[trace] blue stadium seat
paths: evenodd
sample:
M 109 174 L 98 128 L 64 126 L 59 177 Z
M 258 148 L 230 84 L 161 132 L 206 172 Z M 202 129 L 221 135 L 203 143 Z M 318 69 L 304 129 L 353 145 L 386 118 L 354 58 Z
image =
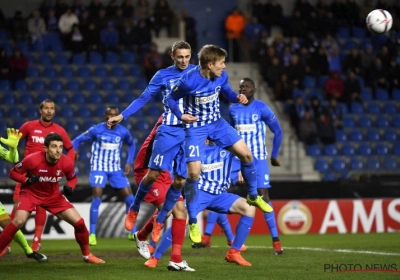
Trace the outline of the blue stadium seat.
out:
M 77 71 L 78 77 L 83 78 L 87 78 L 91 77 L 91 71 L 89 67 L 83 66 L 84 67 L 79 67 Z
M 96 123 L 93 119 L 89 118 L 87 118 L 83 120 L 82 127 L 85 132 L 87 130 L 91 127 L 99 123 L 97 121 Z
M 136 124 L 136 129 L 138 129 L 140 131 L 147 131 L 152 127 L 147 120 L 148 119 L 143 118 L 140 118 Z
M 15 90 L 19 91 L 23 91 L 28 90 L 29 87 L 27 82 L 24 80 L 17 80 L 15 84 Z
M 99 65 L 103 64 L 103 58 L 101 54 L 97 52 L 90 52 L 89 56 L 89 60 L 91 64 L 94 64 Z
M 332 169 L 337 172 L 343 173 L 346 169 L 346 164 L 345 160 L 344 160 L 340 158 L 337 158 L 332 161 Z
M 398 163 L 395 158 L 389 157 L 390 158 L 385 158 L 383 164 L 384 168 L 387 170 L 391 171 L 398 170 Z
M 358 39 L 364 39 L 366 36 L 366 28 L 362 27 L 359 27 L 353 26 L 353 37 L 354 37 Z
M 82 131 L 80 122 L 74 118 L 70 118 L 66 124 L 65 127 L 65 129 L 70 136 L 72 138 L 73 138 L 77 135 L 79 135 Z
M 320 156 L 321 154 L 321 150 L 319 145 L 317 144 L 313 144 L 315 145 L 309 145 L 307 148 L 307 155 L 317 157 L 315 156 Z
M 3 108 L 0 107 L 0 118 L 4 118 L 6 115 L 6 114 Z M 2 131 L 1 128 L 0 131 Z
M 15 95 L 11 92 L 6 92 L 1 95 L 3 95 L 3 99 L 2 101 L 3 105 L 12 105 L 16 104 L 17 101 Z
M 69 119 L 67 120 L 72 120 L 76 117 L 74 109 L 72 107 L 67 105 L 68 106 L 63 106 L 63 108 L 59 111 L 61 111 L 60 113 L 62 117 L 67 118 Z M 67 131 L 68 133 L 68 130 Z
M 39 64 L 44 65 L 42 66 L 47 65 L 51 65 L 52 63 L 52 59 L 50 55 L 45 53 L 42 53 L 39 57 Z
M 363 101 L 369 101 L 373 100 L 373 95 L 371 90 L 364 88 L 361 93 L 361 97 Z
M 129 68 L 129 74 L 130 76 L 137 77 L 142 75 L 142 71 L 140 67 L 136 65 L 134 65 Z M 400 99 L 400 98 L 399 96 L 399 101 Z M 400 96 L 400 94 L 398 95 Z
M 5 29 L 0 29 L 0 40 L 5 41 L 9 39 L 9 31 Z
M 371 114 L 379 114 L 381 110 L 379 105 L 377 103 L 373 102 L 367 105 L 367 111 Z
M 104 77 L 102 78 L 108 77 L 108 69 L 106 67 L 102 66 L 97 66 L 94 71 L 95 76 L 100 77 Z
M 325 145 L 324 150 L 324 154 L 328 156 L 336 156 L 338 155 L 338 151 L 337 147 L 333 144 L 327 144 L 329 145 Z
M 351 110 L 350 111 L 354 114 L 362 114 L 364 111 L 363 105 L 361 103 L 357 102 L 352 102 L 350 106 Z
M 384 132 L 384 140 L 389 141 L 396 141 L 398 138 L 397 133 L 393 130 L 389 129 Z
M 372 125 L 372 121 L 370 117 L 364 115 L 359 118 L 358 123 L 361 128 L 370 128 Z
M 106 98 L 107 102 L 113 104 L 117 105 L 117 104 L 121 103 L 121 101 L 120 97 L 117 93 L 113 92 L 112 92 L 108 94 L 107 93 Z
M 44 81 L 40 80 L 35 80 L 32 84 L 32 89 L 37 91 L 41 90 L 45 90 L 46 87 Z
M 51 67 L 46 67 L 43 72 L 43 75 L 47 78 L 56 78 L 58 76 L 57 71 L 55 68 Z
M 367 139 L 370 141 L 379 141 L 380 139 L 380 135 L 379 131 L 378 131 L 375 129 L 369 129 L 367 132 Z
M 105 108 L 106 110 L 104 103 L 103 104 L 99 104 L 95 107 L 94 112 L 93 112 L 95 116 L 103 116 L 105 113 Z
M 354 156 L 355 154 L 355 147 L 351 144 L 347 143 L 342 146 L 341 153 L 346 156 Z
M 347 114 L 349 110 L 349 108 L 347 104 L 345 103 L 341 103 L 339 102 L 338 104 L 341 109 L 343 114 Z
M 314 167 L 316 170 L 323 173 L 328 171 L 329 169 L 329 162 L 327 160 L 323 159 L 320 159 L 316 160 Z
M 7 91 L 11 90 L 11 82 L 7 80 L 0 80 L 0 90 L 3 91 Z
M 84 94 L 80 92 L 76 92 L 72 97 L 72 103 L 75 104 L 86 104 L 86 98 Z
M 28 53 L 27 52 L 26 56 L 29 64 L 31 65 L 36 64 L 36 60 L 34 56 L 32 54 Z
M 106 53 L 105 62 L 108 64 L 116 64 L 120 63 L 120 58 L 118 54 L 112 52 L 108 52 Z
M 135 87 L 136 89 L 144 91 L 147 86 L 147 84 L 148 84 L 146 80 L 142 79 L 137 79 L 137 81 L 135 83 Z
M 63 92 L 56 92 L 54 97 L 54 101 L 57 105 L 61 105 L 68 104 L 69 102 L 69 98 L 67 94 Z
M 83 145 L 79 147 L 78 151 L 79 155 L 82 160 L 83 161 L 88 162 L 90 160 L 91 156 L 91 151 L 90 147 L 87 146 L 87 145 Z M 72 127 L 72 124 L 71 125 Z
M 163 110 L 160 106 L 161 105 L 155 104 L 153 105 L 151 105 L 147 107 L 146 112 L 146 116 L 152 116 L 157 118 L 162 114 Z
M 122 61 L 125 63 L 131 64 L 135 63 L 136 59 L 135 56 L 136 55 L 132 52 L 124 50 L 122 53 Z
M 19 98 L 19 103 L 22 104 L 32 104 L 34 103 L 34 99 L 32 94 L 29 92 L 25 92 L 21 93 L 21 94 Z
M 303 83 L 304 87 L 307 88 L 314 88 L 316 86 L 316 82 L 314 77 L 306 75 L 304 78 Z
M 78 81 L 74 79 L 70 80 L 69 80 L 66 85 L 66 89 L 70 90 L 71 91 L 76 91 L 80 89 L 80 85 Z
M 380 101 L 384 101 L 389 100 L 389 94 L 387 90 L 382 88 L 377 88 L 375 93 L 376 99 Z
M 125 72 L 124 68 L 123 68 L 120 66 L 116 66 L 111 69 L 111 75 L 117 77 L 126 77 Z
M 40 114 L 39 113 L 39 108 L 38 110 L 37 106 L 28 106 L 26 107 L 25 108 L 25 116 L 30 119 L 35 119 L 39 118 Z
M 350 31 L 348 27 L 340 27 L 335 35 L 341 39 L 349 39 L 350 37 Z
M 344 45 L 345 50 L 349 51 L 354 48 L 358 46 L 358 43 L 352 39 L 350 38 L 351 39 L 347 39 Z
M 400 89 L 396 88 L 392 90 L 392 99 L 396 101 L 400 101 Z
M 295 99 L 299 96 L 301 96 L 304 100 L 306 99 L 306 95 L 305 91 L 304 91 L 300 89 L 297 88 L 293 89 L 293 91 L 292 95 L 293 99 Z
M 89 80 L 85 80 L 83 84 L 83 88 L 86 90 L 95 90 L 97 89 L 97 85 L 95 81 L 93 80 L 87 79 Z
M 23 115 L 24 115 L 22 110 L 18 107 L 16 106 L 12 106 L 14 107 L 10 107 L 10 109 L 8 111 L 7 116 L 12 119 L 17 119 L 23 117 Z
M 384 111 L 384 113 L 389 114 L 396 114 L 397 112 L 397 107 L 394 103 L 388 102 L 386 102 L 383 109 Z
M 118 81 L 118 88 L 121 90 L 127 91 L 131 90 L 131 84 L 129 80 L 127 79 L 122 79 Z
M 114 89 L 114 83 L 113 81 L 109 79 L 106 79 L 101 82 L 101 87 L 104 91 L 105 90 L 109 91 Z
M 78 109 L 78 111 L 77 112 L 79 117 L 84 118 L 88 118 L 93 116 L 92 111 L 89 107 L 85 106 L 85 108 Z
M 350 161 L 350 169 L 353 170 L 360 171 L 358 170 L 363 170 L 364 168 L 364 161 L 362 159 L 356 158 L 352 158 Z
M 392 126 L 395 128 L 400 128 L 400 116 L 394 116 L 392 119 Z
M 367 163 L 367 167 L 369 170 L 376 171 L 380 170 L 381 165 L 380 164 L 379 160 L 374 158 L 369 158 L 371 159 L 368 159 Z
M 72 63 L 78 65 L 82 65 L 86 64 L 86 55 L 84 54 L 74 54 L 72 59 Z
M 38 78 L 40 76 L 40 72 L 38 68 L 33 66 L 30 66 L 27 71 L 27 76 L 31 78 Z
M 347 140 L 347 136 L 345 132 L 342 130 L 335 130 L 335 138 L 337 142 L 343 142 Z
M 383 143 L 378 143 L 375 148 L 375 153 L 380 156 L 385 156 L 389 154 L 389 150 L 390 148 L 387 144 Z
M 400 142 L 395 142 L 393 146 L 393 152 L 395 155 L 400 156 Z
M 37 99 L 38 103 L 40 103 L 44 100 L 49 99 L 51 99 L 50 94 L 49 94 L 46 92 L 40 92 L 39 94 L 38 92 Z
M 103 103 L 103 99 L 102 95 L 98 92 L 94 91 L 95 92 L 91 92 L 88 97 L 88 103 L 95 104 L 101 104 Z
M 328 172 L 326 173 L 325 173 L 323 177 L 323 181 L 336 181 L 338 180 L 338 176 L 334 173 L 332 172 Z
M 49 86 L 50 90 L 54 91 L 58 91 L 63 89 L 63 83 L 59 80 L 51 80 Z
M 58 53 L 55 57 L 55 64 L 62 65 L 68 65 L 69 63 L 69 58 L 63 53 Z
M 363 143 L 359 145 L 358 150 L 358 154 L 362 156 L 368 156 L 372 155 L 372 149 L 370 145 L 365 143 Z
M 343 118 L 342 123 L 343 121 L 343 126 L 346 128 L 351 128 L 355 127 L 355 121 L 353 117 L 354 116 L 349 115 L 345 115 Z
M 388 117 L 384 116 L 383 117 L 382 115 L 377 118 L 376 123 L 378 128 L 386 128 L 390 127 L 390 119 Z
M 60 71 L 60 78 L 70 78 L 74 77 L 74 71 L 71 67 L 67 66 L 63 67 Z
M 356 129 L 355 129 L 351 131 L 349 136 L 352 141 L 362 141 L 364 137 L 363 136 L 362 132 L 360 130 Z

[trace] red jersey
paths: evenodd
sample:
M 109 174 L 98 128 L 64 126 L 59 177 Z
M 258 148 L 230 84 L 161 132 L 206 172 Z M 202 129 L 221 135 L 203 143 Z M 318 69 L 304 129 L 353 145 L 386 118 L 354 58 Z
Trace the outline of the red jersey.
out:
M 64 148 L 67 152 L 67 156 L 74 162 L 75 158 L 75 155 L 71 140 L 63 127 L 53 122 L 49 124 L 44 123 L 40 120 L 32 120 L 24 123 L 19 130 L 22 134 L 21 140 L 22 139 L 26 138 L 26 145 L 25 149 L 24 156 L 25 157 L 33 153 L 40 151 L 45 151 L 44 139 L 48 134 L 53 132 L 59 134 L 63 138 L 63 142 Z
M 25 187 L 21 186 L 21 191 L 24 189 L 28 190 L 35 195 L 39 197 L 47 197 L 57 192 L 60 192 L 58 183 L 62 177 L 66 177 L 69 186 L 74 189 L 77 182 L 77 178 L 74 169 L 74 164 L 68 157 L 63 154 L 59 160 L 54 164 L 48 163 L 45 156 L 45 152 L 36 152 L 24 158 L 21 162 L 17 164 L 10 170 L 9 177 L 19 183 L 24 183 L 26 180 L 26 173 L 30 176 L 34 175 L 39 177 L 39 182 Z

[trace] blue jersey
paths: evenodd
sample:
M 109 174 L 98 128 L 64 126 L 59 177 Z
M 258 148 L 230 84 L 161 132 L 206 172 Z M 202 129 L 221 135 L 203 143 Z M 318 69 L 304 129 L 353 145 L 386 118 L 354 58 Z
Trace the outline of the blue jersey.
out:
M 214 145 L 208 145 L 205 149 L 205 154 L 201 166 L 201 172 L 199 182 L 199 189 L 212 194 L 220 194 L 224 192 L 229 188 L 230 184 L 230 173 L 232 161 L 232 154 L 228 151 Z
M 142 93 L 140 97 L 135 100 L 121 113 L 125 119 L 136 112 L 146 104 L 151 98 L 157 96 L 160 92 L 163 96 L 164 111 L 163 118 L 163 124 L 168 125 L 174 125 L 181 124 L 181 122 L 171 111 L 166 101 L 166 97 L 171 91 L 180 77 L 195 67 L 194 65 L 189 64 L 186 69 L 182 70 L 174 66 L 159 70 L 153 77 L 143 93 Z M 178 105 L 181 111 L 183 111 L 183 100 Z
M 112 172 L 121 170 L 120 158 L 122 143 L 125 142 L 129 147 L 127 163 L 132 164 L 135 151 L 135 145 L 131 135 L 127 128 L 118 124 L 112 129 L 108 129 L 106 123 L 105 122 L 92 126 L 89 130 L 77 137 L 72 142 L 74 149 L 77 149 L 80 143 L 85 141 L 92 140 L 91 158 L 90 161 L 92 171 L 99 171 Z
M 188 127 L 196 127 L 205 125 L 216 121 L 221 118 L 220 109 L 219 94 L 221 93 L 232 103 L 238 103 L 237 95 L 229 85 L 227 72 L 223 71 L 221 77 L 217 77 L 210 79 L 208 79 L 201 75 L 199 66 L 186 73 L 178 80 L 167 100 L 172 112 L 180 119 L 182 112 L 179 107 L 177 101 L 184 97 L 184 106 L 183 111 L 185 114 L 189 114 L 198 118 L 198 119 L 195 123 L 185 125 Z
M 263 160 L 267 158 L 267 151 L 265 142 L 266 136 L 266 126 L 275 121 L 276 117 L 271 108 L 261 101 L 254 99 L 251 103 L 246 105 L 240 104 L 234 104 L 230 107 L 229 112 L 231 125 L 235 128 L 242 137 L 254 156 L 259 160 Z

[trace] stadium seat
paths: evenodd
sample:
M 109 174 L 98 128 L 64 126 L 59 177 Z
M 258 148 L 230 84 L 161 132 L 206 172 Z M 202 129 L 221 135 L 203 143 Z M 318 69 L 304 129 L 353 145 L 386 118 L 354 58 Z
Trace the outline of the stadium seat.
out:
M 77 92 L 73 94 L 72 99 L 72 103 L 75 104 L 86 104 L 86 98 L 84 94 L 80 92 Z
M 341 39 L 349 39 L 350 37 L 350 31 L 348 27 L 340 27 L 335 35 Z
M 357 38 L 358 39 L 364 39 L 366 36 L 366 28 L 362 27 L 353 26 L 352 30 L 353 32 L 353 37 Z
M 394 116 L 392 119 L 392 126 L 395 128 L 400 128 L 400 116 Z
M 392 90 L 392 99 L 396 101 L 400 101 L 400 89 L 398 88 L 396 88 Z
M 78 65 L 82 65 L 86 64 L 86 55 L 84 54 L 74 54 L 72 59 L 72 63 Z
M 383 162 L 384 168 L 387 170 L 391 171 L 398 170 L 398 163 L 395 158 L 389 157 L 390 158 L 385 158 Z
M 95 107 L 93 114 L 96 116 L 103 116 L 105 113 L 105 108 L 106 110 L 104 103 L 103 104 L 99 104 L 99 105 Z
M 347 139 L 346 133 L 342 130 L 335 130 L 335 138 L 337 142 L 345 142 Z
M 78 81 L 74 79 L 70 80 L 69 80 L 66 85 L 66 89 L 70 90 L 71 91 L 76 91 L 80 89 L 80 85 Z
M 97 89 L 97 85 L 95 81 L 93 80 L 87 79 L 89 80 L 85 80 L 83 84 L 83 88 L 86 90 L 95 90 Z
M 0 107 L 0 118 L 4 118 L 6 115 L 6 114 L 3 108 Z M 0 131 L 2 131 L 1 128 Z
M 355 154 L 355 147 L 351 144 L 347 143 L 342 146 L 341 153 L 346 156 L 354 156 Z
M 9 39 L 9 31 L 5 29 L 0 28 L 0 41 L 5 41 Z
M 309 145 L 307 148 L 307 155 L 311 156 L 316 157 L 321 155 L 321 150 L 319 145 L 317 144 L 313 144 L 315 145 Z
M 142 75 L 142 71 L 140 67 L 136 65 L 134 65 L 129 68 L 129 75 L 134 77 L 138 77 Z M 400 98 L 399 96 L 399 101 L 400 99 Z M 400 96 L 400 94 L 398 95 Z
M 131 90 L 131 84 L 129 80 L 127 79 L 122 79 L 118 81 L 118 88 L 121 90 L 127 91 Z
M 91 127 L 97 124 L 99 123 L 97 122 L 95 122 L 92 118 L 88 118 L 92 116 L 89 116 L 89 117 L 83 120 L 82 127 L 84 131 L 88 130 Z
M 363 101 L 369 101 L 373 100 L 373 95 L 371 90 L 366 88 L 362 89 L 361 93 L 361 97 Z
M 38 78 L 40 76 L 40 72 L 38 68 L 33 66 L 32 66 L 28 68 L 27 72 L 27 76 L 31 78 Z
M 19 104 L 32 104 L 34 103 L 34 99 L 31 93 L 29 92 L 24 92 L 20 94 L 19 99 Z
M 387 117 L 381 115 L 377 118 L 376 123 L 378 128 L 386 128 L 390 127 L 390 119 Z
M 120 58 L 118 54 L 111 52 L 107 52 L 106 55 L 105 59 L 105 63 L 110 64 L 116 64 L 120 63 Z
M 363 115 L 365 116 L 361 116 L 358 121 L 358 125 L 362 128 L 370 128 L 372 125 L 372 121 L 370 117 Z
M 163 109 L 158 104 L 154 104 L 147 107 L 146 112 L 146 116 L 150 116 L 158 118 L 163 112 Z
M 336 156 L 338 155 L 338 151 L 337 147 L 333 144 L 327 144 L 329 145 L 325 145 L 324 150 L 324 154 L 327 156 Z
M 67 105 L 68 106 L 63 106 L 60 113 L 62 117 L 67 118 L 69 119 L 67 120 L 71 120 L 75 119 L 76 115 L 75 117 L 75 112 L 73 108 L 72 107 Z
M 89 55 L 89 62 L 92 64 L 100 65 L 103 64 L 103 58 L 101 54 L 97 52 L 90 52 Z
M 303 83 L 304 87 L 307 88 L 314 88 L 316 86 L 316 82 L 314 77 L 306 75 L 304 78 Z
M 55 91 L 59 91 L 63 89 L 63 83 L 59 80 L 52 80 L 49 85 L 50 90 Z
M 39 64 L 44 66 L 45 65 L 51 65 L 52 63 L 52 59 L 50 55 L 45 53 L 42 53 L 39 57 Z
M 28 106 L 26 107 L 25 108 L 25 116 L 30 119 L 35 119 L 39 118 L 40 114 L 39 113 L 39 108 L 38 110 L 37 106 Z
M 375 153 L 380 156 L 385 156 L 389 154 L 389 146 L 387 144 L 383 143 L 378 143 L 375 148 Z
M 44 100 L 49 99 L 51 99 L 50 94 L 46 92 L 40 92 L 39 94 L 38 92 L 37 99 L 38 103 L 40 103 Z
M 388 102 L 386 102 L 383 109 L 384 111 L 384 113 L 389 114 L 396 114 L 397 112 L 397 107 L 394 103 Z
M 106 90 L 109 91 L 114 89 L 114 83 L 113 81 L 109 79 L 104 79 L 106 80 L 102 80 L 101 84 L 101 88 L 102 90 Z
M 392 142 L 392 141 L 396 141 L 398 138 L 397 133 L 393 130 L 389 129 L 384 132 L 384 140 Z
M 124 50 L 122 53 L 122 60 L 124 63 L 131 64 L 135 63 L 136 60 L 135 55 L 133 52 L 128 51 Z
M 372 141 L 378 141 L 380 140 L 380 136 L 379 131 L 378 131 L 375 129 L 369 129 L 367 132 L 367 140 Z
M 316 170 L 323 173 L 328 171 L 329 169 L 329 162 L 327 160 L 323 159 L 320 159 L 316 160 L 314 167 Z
M 350 132 L 350 139 L 353 141 L 362 141 L 363 139 L 363 135 L 361 131 L 357 129 L 355 129 Z
M 89 107 L 85 106 L 85 108 L 81 108 L 77 110 L 78 116 L 82 118 L 88 118 L 94 116 L 92 115 L 92 111 Z
M 367 111 L 371 114 L 379 114 L 381 110 L 380 111 L 380 107 L 377 103 L 373 102 L 367 105 Z
M 398 156 L 400 156 L 400 142 L 395 142 L 393 146 L 394 147 L 393 149 L 393 153 Z
M 370 158 L 369 160 L 368 158 L 367 164 L 367 168 L 370 170 L 374 171 L 378 171 L 380 168 L 381 167 L 380 164 L 379 160 L 374 158 Z
M 117 93 L 113 92 L 112 92 L 106 95 L 106 101 L 109 103 L 116 105 L 120 103 L 121 103 L 121 101 L 120 97 Z
M 60 71 L 60 78 L 70 78 L 74 77 L 74 71 L 71 67 L 67 66 L 63 67 Z
M 46 87 L 44 81 L 40 80 L 35 80 L 32 84 L 32 89 L 36 91 L 45 90 Z
M 137 79 L 137 81 L 135 83 L 135 87 L 136 89 L 144 91 L 147 86 L 147 84 L 148 84 L 146 80 L 142 79 Z
M 102 66 L 97 66 L 94 71 L 95 76 L 97 77 L 101 77 L 103 78 L 108 77 L 108 69 L 106 67 Z
M 343 126 L 346 128 L 351 128 L 355 127 L 355 121 L 353 117 L 354 116 L 349 115 L 345 115 L 343 118 L 342 123 L 343 121 Z
M 337 158 L 332 161 L 332 169 L 337 172 L 343 173 L 346 169 L 346 163 L 343 159 L 339 158 Z
M 295 99 L 299 96 L 301 96 L 304 100 L 306 99 L 306 95 L 305 91 L 304 91 L 300 89 L 297 88 L 293 89 L 293 91 L 292 95 L 293 99 Z
M 332 172 L 328 172 L 324 174 L 323 177 L 323 181 L 336 181 L 338 180 L 338 176 L 334 173 Z
M 54 101 L 57 105 L 61 105 L 68 104 L 69 102 L 69 98 L 67 94 L 63 92 L 57 92 L 54 97 Z
M 69 59 L 66 55 L 62 53 L 58 53 L 55 57 L 55 64 L 60 65 L 68 65 L 69 63 Z
M 24 80 L 17 80 L 15 84 L 15 90 L 19 91 L 23 91 L 28 90 L 29 87 L 27 82 Z
M 43 72 L 44 77 L 49 78 L 56 78 L 58 76 L 57 71 L 55 68 L 51 67 L 46 67 Z
M 103 99 L 102 95 L 98 92 L 94 91 L 95 92 L 91 92 L 88 97 L 88 103 L 95 104 L 101 104 L 103 103 Z
M 356 47 L 358 47 L 358 43 L 351 38 L 347 39 L 344 45 L 345 50 L 350 51 L 352 51 L 350 50 Z
M 144 131 L 144 132 L 149 130 L 152 127 L 147 120 L 148 119 L 142 118 L 140 118 L 136 124 L 136 129 L 138 129 L 140 131 Z
M 0 80 L 0 90 L 3 91 L 7 91 L 11 90 L 11 82 L 7 80 Z
M 363 144 L 360 144 L 357 150 L 358 150 L 358 154 L 362 156 L 368 156 L 372 155 L 372 149 L 370 145 L 365 143 L 361 143 Z
M 90 147 L 87 146 L 87 145 L 83 145 L 79 147 L 78 151 L 80 158 L 84 161 L 88 162 L 90 160 L 91 156 L 91 151 Z
M 356 114 L 362 114 L 364 111 L 363 105 L 361 103 L 357 102 L 352 102 L 350 106 L 351 110 L 350 109 L 351 113 Z
M 83 66 L 84 67 L 79 67 L 77 71 L 78 77 L 83 78 L 87 78 L 91 77 L 91 71 L 89 67 Z
M 377 88 L 375 93 L 376 99 L 380 101 L 384 101 L 389 100 L 389 94 L 387 90 L 382 88 Z
M 23 115 L 24 115 L 22 110 L 18 107 L 16 106 L 12 106 L 14 107 L 10 107 L 9 111 L 8 109 L 7 117 L 8 117 L 12 119 L 17 119 L 23 117 Z
M 3 96 L 2 104 L 3 103 L 5 105 L 12 105 L 16 104 L 17 101 L 15 95 L 11 92 L 6 92 L 2 94 Z
M 352 158 L 350 161 L 350 169 L 353 170 L 359 171 L 364 169 L 364 164 L 363 160 L 356 158 Z

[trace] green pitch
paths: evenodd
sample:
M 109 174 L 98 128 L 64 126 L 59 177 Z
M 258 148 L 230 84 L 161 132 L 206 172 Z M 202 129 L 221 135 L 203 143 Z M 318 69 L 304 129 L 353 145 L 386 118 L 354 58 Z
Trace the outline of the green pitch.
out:
M 0 260 L 0 279 L 10 280 L 35 279 L 94 279 L 98 280 L 105 279 L 131 280 L 136 279 L 162 280 L 175 279 L 195 280 L 234 279 L 249 280 L 266 279 L 400 279 L 400 234 L 396 233 L 386 234 L 309 235 L 295 236 L 281 236 L 282 245 L 284 249 L 284 254 L 279 256 L 273 255 L 269 236 L 250 236 L 245 244 L 249 247 L 247 252 L 242 253 L 246 260 L 252 262 L 252 267 L 241 267 L 235 264 L 228 263 L 223 259 L 228 249 L 224 237 L 216 236 L 212 238 L 213 247 L 206 249 L 192 249 L 187 237 L 183 251 L 183 257 L 197 272 L 170 272 L 166 269 L 169 259 L 169 250 L 156 269 L 149 269 L 143 266 L 145 260 L 139 256 L 135 247 L 135 243 L 126 239 L 98 239 L 98 245 L 91 248 L 93 253 L 106 261 L 106 265 L 99 265 L 87 264 L 82 261 L 79 248 L 74 240 L 51 241 L 43 240 L 41 252 L 47 255 L 49 262 L 41 264 L 26 258 L 17 244 L 12 243 L 12 252 Z M 374 270 L 363 272 L 353 270 Z

